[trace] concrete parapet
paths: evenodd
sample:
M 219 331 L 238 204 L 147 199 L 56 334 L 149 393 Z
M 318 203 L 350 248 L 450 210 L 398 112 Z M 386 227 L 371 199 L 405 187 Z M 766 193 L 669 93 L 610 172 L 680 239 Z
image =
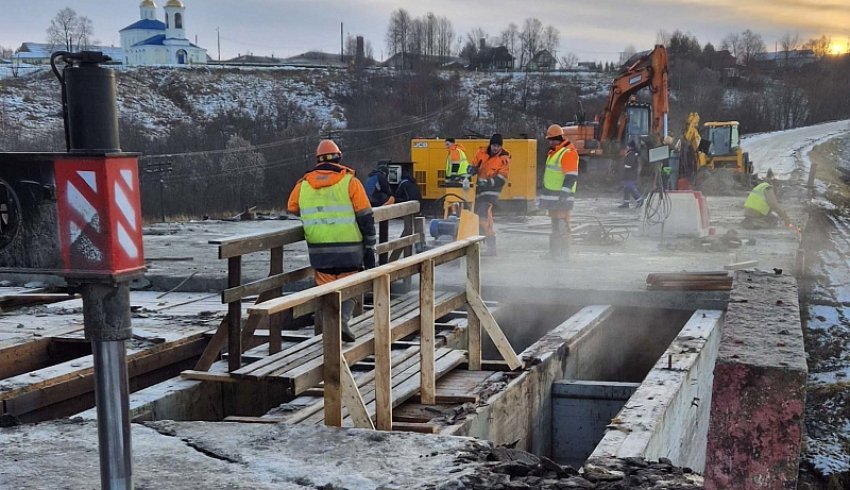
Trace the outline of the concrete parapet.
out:
M 799 310 L 797 285 L 794 277 L 758 272 L 739 271 L 735 275 L 718 357 L 714 373 L 714 384 L 705 472 L 705 489 L 761 489 L 796 488 L 803 422 L 807 370 Z
M 706 441 L 712 396 L 712 372 L 721 339 L 722 310 L 697 310 L 655 365 L 638 389 L 612 421 L 607 432 L 589 459 L 613 457 L 622 458 L 668 459 L 677 466 L 689 467 L 701 473 L 704 466 Z

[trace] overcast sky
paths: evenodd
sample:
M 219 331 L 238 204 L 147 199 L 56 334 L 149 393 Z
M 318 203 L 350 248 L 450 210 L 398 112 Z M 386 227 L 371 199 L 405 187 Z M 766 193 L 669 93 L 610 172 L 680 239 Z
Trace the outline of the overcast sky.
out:
M 384 37 L 390 13 L 401 6 L 416 18 L 430 11 L 450 19 L 457 33 L 462 35 L 478 26 L 494 37 L 512 21 L 520 26 L 526 17 L 537 17 L 546 25 L 556 26 L 562 34 L 559 55 L 572 51 L 582 60 L 614 60 L 627 44 L 640 50 L 649 49 L 655 43 L 658 31 L 679 29 L 695 35 L 701 43 L 710 41 L 718 45 L 726 34 L 749 28 L 763 35 L 769 50 L 773 50 L 777 39 L 786 32 L 799 33 L 802 40 L 825 34 L 845 44 L 850 30 L 850 3 L 846 0 L 534 0 L 527 1 L 507 0 L 472 1 L 426 0 L 415 2 L 376 0 L 183 0 L 186 5 L 185 25 L 188 37 L 206 49 L 213 59 L 217 58 L 216 28 L 220 29 L 221 55 L 223 59 L 250 52 L 259 55 L 289 56 L 310 50 L 339 51 L 340 21 L 346 34 L 362 35 L 372 44 L 375 57 L 386 56 Z M 45 29 L 57 11 L 67 6 L 93 21 L 96 39 L 104 44 L 120 45 L 118 30 L 139 19 L 138 0 L 0 0 L 0 46 L 17 47 L 24 41 L 45 42 Z M 159 18 L 163 19 L 162 7 L 166 0 L 157 0 Z

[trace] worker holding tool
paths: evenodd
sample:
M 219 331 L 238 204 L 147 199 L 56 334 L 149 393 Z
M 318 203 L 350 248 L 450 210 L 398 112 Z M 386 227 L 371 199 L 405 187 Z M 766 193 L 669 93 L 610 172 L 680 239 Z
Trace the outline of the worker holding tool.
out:
M 361 182 L 355 177 L 352 169 L 340 164 L 342 153 L 333 140 L 322 140 L 316 150 L 317 164 L 298 181 L 289 197 L 287 211 L 300 216 L 308 249 L 310 264 L 315 270 L 316 285 L 322 285 L 363 270 L 375 267 L 376 236 L 373 213 L 365 190 Z M 355 305 L 353 298 L 341 302 L 342 338 L 345 342 L 353 342 L 355 338 L 348 325 Z M 321 321 L 316 318 L 315 335 L 321 334 Z
M 787 227 L 793 227 L 792 223 L 789 216 L 785 210 L 779 205 L 775 190 L 775 178 L 771 168 L 767 173 L 765 182 L 758 184 L 749 194 L 744 204 L 744 210 L 745 218 L 742 224 L 743 227 L 752 229 L 769 228 L 775 227 L 780 216 Z
M 447 180 L 455 180 L 459 181 L 469 177 L 469 170 L 470 164 L 465 150 L 462 145 L 457 144 L 454 138 L 446 138 L 445 143 L 448 154 L 445 172 L 445 176 Z
M 389 170 L 386 164 L 378 164 L 376 168 L 368 175 L 365 186 L 368 198 L 372 207 L 377 207 L 385 205 L 394 204 L 395 200 L 388 180 Z
M 470 172 L 477 175 L 476 188 L 475 212 L 479 217 L 479 232 L 486 237 L 485 244 L 486 244 L 485 255 L 496 255 L 496 237 L 493 220 L 493 209 L 508 178 L 510 158 L 510 154 L 503 148 L 503 138 L 501 134 L 495 132 L 490 138 L 488 146 L 480 148 L 476 154 Z
M 551 222 L 551 233 L 549 239 L 549 252 L 543 256 L 545 260 L 553 259 L 557 261 L 567 260 L 569 249 L 570 221 L 570 214 L 574 205 L 574 198 L 577 185 L 579 158 L 576 148 L 569 140 L 565 139 L 563 128 L 557 124 L 552 124 L 547 128 L 546 137 L 549 148 L 543 179 L 543 188 L 540 195 L 540 208 L 548 210 Z

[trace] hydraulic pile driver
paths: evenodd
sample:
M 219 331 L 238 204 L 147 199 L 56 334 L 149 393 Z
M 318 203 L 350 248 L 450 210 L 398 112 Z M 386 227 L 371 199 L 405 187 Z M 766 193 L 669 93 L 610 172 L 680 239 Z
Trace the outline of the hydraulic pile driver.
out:
M 121 153 L 119 145 L 115 75 L 113 70 L 100 66 L 111 59 L 99 52 L 82 51 L 77 53 L 57 52 L 51 56 L 51 66 L 61 85 L 67 151 L 63 153 L 0 153 L 0 272 L 55 274 L 64 277 L 69 286 L 82 293 L 85 338 L 91 342 L 93 354 L 102 488 L 133 488 L 125 340 L 131 338 L 129 281 L 144 273 L 144 262 L 137 154 Z M 65 63 L 60 72 L 56 62 Z

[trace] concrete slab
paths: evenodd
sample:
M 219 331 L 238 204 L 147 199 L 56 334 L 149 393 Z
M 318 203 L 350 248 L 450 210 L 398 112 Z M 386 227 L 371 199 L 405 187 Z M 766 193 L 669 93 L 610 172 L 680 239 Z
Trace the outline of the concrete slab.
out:
M 166 421 L 132 425 L 135 488 L 197 489 L 202 488 L 263 489 L 312 489 L 319 488 L 376 489 L 407 489 L 453 481 L 471 473 L 476 465 L 462 460 L 462 454 L 478 454 L 486 445 L 468 438 L 285 425 Z M 0 431 L 0 447 L 4 447 L 0 465 L 0 488 L 99 488 L 99 482 L 96 423 L 78 420 L 53 422 L 9 428 Z

